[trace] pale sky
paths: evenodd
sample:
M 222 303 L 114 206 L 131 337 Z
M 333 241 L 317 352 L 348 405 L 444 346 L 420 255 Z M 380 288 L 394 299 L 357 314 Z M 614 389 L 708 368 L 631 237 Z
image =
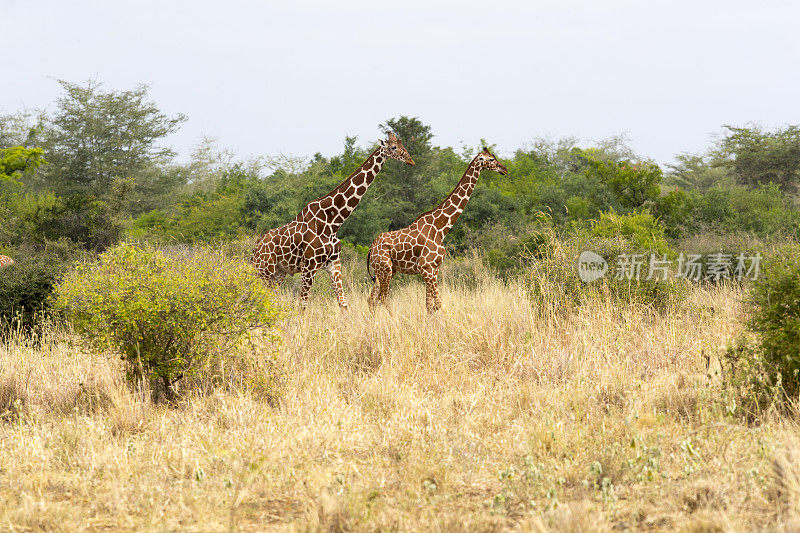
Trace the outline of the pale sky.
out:
M 487 138 L 505 155 L 539 136 L 576 136 L 588 141 L 626 132 L 636 152 L 666 163 L 677 153 L 701 151 L 722 125 L 757 121 L 770 128 L 800 121 L 800 2 L 599 0 L 447 2 L 427 1 L 316 2 L 288 1 L 76 1 L 0 0 L 3 47 L 0 113 L 53 105 L 60 91 L 54 77 L 77 83 L 95 77 L 108 89 L 128 89 L 141 82 L 150 85 L 152 98 L 167 113 L 185 113 L 190 120 L 168 141 L 185 158 L 203 134 L 212 136 L 241 155 L 339 153 L 345 135 L 357 135 L 362 145 L 379 138 L 378 123 L 401 114 L 417 116 L 432 127 L 437 145 L 457 147 Z

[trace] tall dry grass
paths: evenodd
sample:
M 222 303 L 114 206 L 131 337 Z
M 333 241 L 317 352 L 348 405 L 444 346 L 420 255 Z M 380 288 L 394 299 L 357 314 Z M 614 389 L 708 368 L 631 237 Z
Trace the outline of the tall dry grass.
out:
M 665 314 L 640 306 L 620 306 L 598 299 L 567 313 L 547 301 L 533 301 L 522 285 L 502 283 L 484 274 L 469 287 L 447 273 L 443 287 L 444 310 L 431 318 L 425 315 L 423 286 L 402 282 L 391 291 L 391 312 L 368 313 L 365 285 L 349 281 L 350 312 L 340 313 L 322 278 L 305 315 L 298 315 L 291 284 L 279 296 L 292 312 L 281 324 L 283 340 L 277 351 L 269 342 L 248 347 L 250 356 L 277 357 L 269 367 L 270 401 L 244 386 L 190 397 L 177 408 L 159 407 L 125 386 L 118 362 L 84 352 L 70 334 L 55 328 L 36 346 L 15 335 L 0 346 L 0 528 L 11 530 L 373 530 L 479 530 L 572 531 L 630 529 L 714 531 L 793 528 L 800 518 L 800 468 L 794 458 L 800 452 L 794 420 L 775 418 L 753 427 L 743 425 L 722 384 L 714 356 L 741 328 L 739 288 L 696 289 L 681 306 Z

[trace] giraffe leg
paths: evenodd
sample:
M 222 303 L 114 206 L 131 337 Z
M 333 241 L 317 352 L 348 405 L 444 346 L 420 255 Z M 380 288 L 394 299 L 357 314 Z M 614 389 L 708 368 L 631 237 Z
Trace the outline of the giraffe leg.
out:
M 378 302 L 386 306 L 389 310 L 391 315 L 391 309 L 389 309 L 388 298 L 389 288 L 393 275 L 391 267 L 383 272 L 383 274 L 380 280 L 380 291 L 378 295 Z
M 438 275 L 439 273 L 438 266 L 434 273 L 434 279 L 436 283 L 435 300 L 436 308 L 437 310 L 442 308 L 442 299 L 441 294 L 438 288 Z
M 348 310 L 348 304 L 344 294 L 343 286 L 341 276 L 341 264 L 340 259 L 337 258 L 326 266 L 326 270 L 331 278 L 331 282 L 335 290 L 340 308 L 344 310 Z
M 438 271 L 425 270 L 421 273 L 426 285 L 426 306 L 428 313 L 432 313 L 441 308 L 441 296 L 440 296 L 437 283 Z
M 376 275 L 376 280 L 371 289 L 368 299 L 368 304 L 371 311 L 374 311 L 376 306 L 378 302 L 378 296 L 380 292 L 380 280 Z
M 390 283 L 393 276 L 392 270 L 389 270 L 376 275 L 376 281 L 371 290 L 368 303 L 373 311 L 378 304 L 385 305 L 391 314 L 391 310 L 388 304 L 388 295 Z
M 314 270 L 306 270 L 301 273 L 301 277 L 302 283 L 300 293 L 300 297 L 301 311 L 305 312 L 307 305 L 308 295 L 313 284 L 315 272 Z
M 375 283 L 371 290 L 368 302 L 372 310 L 377 304 L 386 304 L 388 294 L 389 284 L 393 276 L 391 260 L 382 261 L 376 253 L 371 266 L 375 274 Z

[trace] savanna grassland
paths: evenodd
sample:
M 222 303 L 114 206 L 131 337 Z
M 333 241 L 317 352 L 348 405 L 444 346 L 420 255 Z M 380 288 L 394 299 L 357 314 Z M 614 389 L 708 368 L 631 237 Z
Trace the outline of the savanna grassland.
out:
M 800 126 L 724 125 L 708 146 L 688 146 L 666 166 L 632 149 L 624 135 L 597 140 L 542 138 L 535 124 L 520 145 L 438 146 L 433 126 L 414 116 L 388 117 L 369 138 L 344 137 L 341 153 L 286 156 L 278 151 L 244 157 L 206 137 L 191 154 L 178 154 L 168 142 L 188 117 L 162 111 L 144 84 L 125 90 L 57 79 L 61 96 L 48 107 L 0 114 L 0 253 L 15 261 L 0 274 L 0 530 L 258 531 L 263 530 L 535 530 L 794 531 L 800 529 L 800 442 L 794 406 L 800 391 Z M 292 220 L 307 203 L 326 195 L 359 169 L 389 131 L 401 138 L 416 166 L 389 160 L 339 232 L 349 312 L 340 312 L 325 275 L 318 276 L 307 313 L 299 313 L 297 278 L 272 295 L 249 268 L 254 237 Z M 509 173 L 484 172 L 448 240 L 442 278 L 444 310 L 427 317 L 420 280 L 398 279 L 390 294 L 391 312 L 367 310 L 366 254 L 378 234 L 403 228 L 448 196 L 481 146 L 492 149 Z M 712 257 L 727 257 L 732 275 L 740 257 L 764 256 L 763 277 L 740 283 L 609 279 L 587 288 L 576 276 L 576 259 L 590 249 L 614 266 L 622 256 L 672 261 L 704 256 L 707 281 Z M 241 345 L 237 334 L 260 326 Z
M 256 336 L 239 354 L 257 365 L 232 371 L 246 386 L 224 387 L 207 394 L 188 394 L 176 407 L 157 404 L 130 389 L 115 359 L 89 353 L 65 327 L 52 325 L 38 340 L 14 335 L 0 346 L 0 528 L 12 531 L 53 530 L 332 530 L 497 530 L 570 531 L 634 529 L 708 531 L 795 530 L 800 506 L 797 425 L 791 416 L 765 412 L 756 420 L 738 415 L 739 407 L 724 386 L 723 349 L 742 329 L 742 289 L 736 286 L 696 287 L 685 302 L 667 312 L 596 299 L 569 310 L 532 296 L 521 281 L 503 282 L 487 274 L 468 284 L 445 272 L 442 312 L 426 317 L 423 286 L 415 281 L 393 287 L 390 310 L 371 315 L 366 306 L 367 287 L 348 272 L 351 311 L 340 313 L 326 279 L 319 279 L 305 315 L 297 313 L 295 287 L 288 283 L 278 296 L 288 313 L 280 323 L 280 343 Z

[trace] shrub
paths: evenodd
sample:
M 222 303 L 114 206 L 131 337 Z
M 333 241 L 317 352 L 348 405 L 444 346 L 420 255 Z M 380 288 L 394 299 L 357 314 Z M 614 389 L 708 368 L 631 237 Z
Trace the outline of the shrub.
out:
M 676 188 L 666 194 L 657 198 L 654 204 L 654 212 L 665 229 L 665 233 L 670 237 L 675 238 L 691 233 L 697 229 L 697 218 L 694 214 L 698 193 L 692 192 L 691 194 L 682 189 Z
M 773 184 L 765 184 L 753 189 L 741 186 L 721 187 L 712 187 L 697 199 L 694 211 L 694 217 L 713 229 L 721 233 L 746 232 L 762 236 L 788 235 L 797 237 L 800 214 L 795 208 L 792 199 Z
M 501 278 L 505 279 L 520 272 L 526 264 L 525 257 L 539 257 L 548 244 L 548 234 L 534 229 L 530 233 L 520 236 L 510 236 L 503 240 L 498 240 L 493 247 L 485 249 L 483 259 L 486 266 L 494 270 Z
M 657 253 L 661 255 L 668 253 L 670 249 L 665 237 L 664 229 L 652 214 L 645 210 L 641 210 L 626 214 L 618 214 L 613 211 L 600 213 L 600 218 L 591 225 L 590 236 L 605 240 L 622 238 L 632 251 L 641 254 Z
M 52 311 L 50 297 L 56 284 L 77 258 L 85 256 L 78 246 L 65 238 L 57 242 L 47 241 L 40 247 L 21 247 L 13 250 L 4 250 L 3 253 L 12 257 L 15 263 L 3 269 L 0 278 L 0 329 L 6 329 L 12 326 L 26 332 L 30 332 L 40 324 Z
M 749 310 L 748 329 L 755 335 L 755 342 L 743 349 L 739 346 L 728 350 L 728 357 L 740 370 L 747 369 L 745 376 L 757 392 L 772 394 L 776 387 L 781 387 L 788 398 L 796 398 L 800 392 L 800 245 L 789 245 L 778 250 L 764 262 L 760 276 L 754 283 L 748 302 Z
M 646 263 L 642 266 L 639 277 L 616 276 L 617 259 L 624 255 L 640 255 L 649 260 L 649 253 L 674 257 L 663 235 L 663 231 L 651 214 L 645 212 L 617 216 L 614 212 L 601 215 L 601 219 L 588 230 L 577 225 L 568 233 L 558 235 L 551 227 L 545 244 L 532 253 L 523 254 L 527 261 L 526 281 L 534 298 L 551 303 L 560 308 L 571 308 L 593 299 L 610 298 L 622 304 L 637 304 L 651 306 L 660 310 L 665 310 L 681 302 L 689 293 L 690 282 L 680 279 L 647 279 L 648 271 Z M 591 251 L 602 257 L 608 264 L 608 270 L 602 278 L 588 283 L 582 282 L 577 273 L 577 261 L 582 251 Z
M 610 161 L 604 161 L 591 157 L 586 160 L 588 165 L 587 174 L 598 178 L 608 186 L 623 206 L 627 208 L 639 208 L 647 202 L 651 202 L 658 197 L 660 190 L 659 185 L 662 179 L 662 172 L 658 165 L 651 163 L 637 163 L 629 161 L 614 162 Z
M 221 364 L 227 351 L 241 342 L 252 330 L 275 324 L 280 312 L 272 302 L 272 294 L 256 277 L 252 267 L 244 261 L 229 259 L 221 253 L 204 248 L 175 247 L 167 253 L 145 244 L 122 244 L 103 253 L 97 262 L 80 265 L 57 286 L 56 303 L 64 311 L 76 329 L 94 349 L 119 354 L 125 363 L 128 379 L 135 384 L 148 382 L 155 398 L 176 399 L 178 381 L 185 377 L 196 384 L 212 382 L 224 372 Z
M 111 206 L 102 200 L 82 195 L 74 195 L 67 197 L 58 197 L 50 193 L 37 194 L 17 195 L 10 200 L 8 205 L 13 217 L 13 227 L 8 236 L 11 242 L 41 245 L 48 241 L 54 241 L 66 238 L 74 242 L 82 244 L 84 248 L 99 252 L 118 242 L 122 229 Z

